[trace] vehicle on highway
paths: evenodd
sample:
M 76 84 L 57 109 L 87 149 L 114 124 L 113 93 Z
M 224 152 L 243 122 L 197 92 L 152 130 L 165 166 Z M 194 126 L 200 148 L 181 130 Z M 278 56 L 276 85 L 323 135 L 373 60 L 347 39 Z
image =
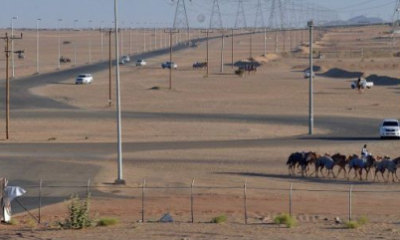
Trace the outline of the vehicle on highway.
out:
M 119 64 L 124 65 L 129 62 L 130 62 L 130 57 L 128 56 L 124 56 L 120 58 L 119 63 Z
M 309 79 L 311 74 L 309 69 L 307 70 L 305 70 L 304 73 L 304 78 L 306 78 L 307 79 L 308 77 Z M 313 77 L 315 77 L 315 72 L 313 72 Z
M 386 138 L 400 138 L 400 128 L 399 121 L 396 119 L 384 119 L 381 125 L 380 126 L 380 137 L 381 139 Z
M 362 89 L 368 88 L 369 89 L 373 87 L 374 85 L 374 83 L 373 82 L 369 82 L 365 79 L 361 79 L 360 84 Z M 351 84 L 351 88 L 353 89 L 357 89 L 357 79 L 355 82 L 354 80 Z
M 140 59 L 136 61 L 136 66 L 145 66 L 147 63 L 142 59 Z
M 75 83 L 76 84 L 91 84 L 93 81 L 93 76 L 90 74 L 81 74 L 76 78 Z
M 166 62 L 164 63 L 160 66 L 164 69 L 167 68 L 171 68 L 172 65 L 172 68 L 177 69 L 177 64 L 173 62 Z
M 130 62 L 130 57 L 128 56 L 122 56 L 121 60 L 122 60 L 126 62 Z

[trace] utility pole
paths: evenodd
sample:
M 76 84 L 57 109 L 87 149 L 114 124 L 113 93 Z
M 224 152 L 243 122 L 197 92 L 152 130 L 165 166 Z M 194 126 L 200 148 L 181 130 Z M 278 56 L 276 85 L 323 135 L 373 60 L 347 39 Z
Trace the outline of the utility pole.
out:
M 112 31 L 110 28 L 109 33 L 109 98 L 108 103 L 109 101 L 109 107 L 112 107 Z M 118 65 L 118 60 L 117 63 Z
M 92 30 L 91 26 L 92 20 L 89 20 L 89 31 L 88 29 L 89 33 L 88 32 L 89 36 L 89 63 L 93 62 L 92 61 L 92 49 L 91 36 Z
M 60 70 L 61 69 L 61 65 L 60 61 L 61 57 L 61 46 L 60 31 L 60 22 L 62 22 L 62 19 L 58 19 L 57 25 L 58 41 L 58 57 L 57 62 L 58 66 L 57 70 Z
M 36 69 L 36 73 L 39 74 L 40 72 L 39 54 L 40 44 L 39 26 L 39 24 L 41 20 L 40 18 L 38 19 L 37 20 L 37 27 L 36 25 L 37 29 L 36 28 L 37 32 L 37 50 L 36 55 L 37 53 L 36 66 L 37 64 Z
M 313 101 L 313 74 L 314 76 L 313 66 L 313 21 L 309 21 L 307 25 L 308 25 L 310 33 L 310 37 L 309 62 L 309 69 L 310 73 L 309 82 L 309 135 L 313 135 L 314 122 Z
M 170 41 L 170 60 L 169 83 L 169 88 L 171 91 L 172 87 L 172 68 L 173 70 L 172 61 L 172 36 L 175 34 L 179 34 L 179 30 L 169 29 L 171 30 L 164 30 L 164 33 L 168 33 L 170 38 L 169 43 Z
M 76 24 L 78 21 L 79 20 L 74 20 L 74 66 L 78 65 L 77 64 L 77 40 L 75 30 L 76 32 Z
M 104 60 L 104 43 L 103 28 L 103 21 L 101 21 L 100 33 L 101 39 L 101 60 Z
M 143 28 L 143 52 L 146 52 L 146 28 Z
M 206 33 L 206 64 L 207 62 L 206 69 L 206 76 L 208 79 L 209 73 L 209 64 L 210 66 L 209 57 L 209 33 L 212 33 L 213 31 L 209 29 L 205 29 L 200 32 L 205 33 Z
M 129 27 L 129 55 L 133 54 L 132 53 L 131 42 L 132 26 L 133 22 L 132 24 L 132 21 Z
M 248 29 L 249 33 L 250 31 L 249 38 L 249 58 L 252 59 L 253 57 L 253 45 L 252 36 L 254 33 L 254 29 Z
M 268 29 L 264 28 L 264 56 L 268 55 L 267 54 L 267 30 Z
M 114 0 L 114 4 L 115 32 L 115 48 L 116 70 L 116 89 L 117 111 L 117 121 L 118 155 L 118 176 L 115 182 L 117 184 L 125 184 L 125 180 L 123 178 L 123 167 L 122 144 L 122 125 L 121 106 L 121 102 L 120 79 L 119 56 L 119 50 L 118 17 L 118 0 Z
M 157 48 L 157 41 L 156 28 L 154 28 L 154 50 L 158 49 Z
M 225 37 L 225 30 L 220 30 L 221 34 L 222 32 L 222 36 L 221 41 L 222 39 L 221 48 L 221 57 L 220 62 L 221 60 L 220 65 L 220 73 L 223 73 L 224 71 L 224 53 Z
M 232 27 L 231 32 L 231 57 L 232 59 L 231 58 L 232 64 L 232 70 L 234 67 L 234 30 Z
M 5 37 L 1 37 L 0 39 L 3 39 L 6 43 L 5 53 L 6 55 L 6 104 L 6 130 L 5 128 L 6 134 L 6 140 L 9 140 L 9 135 L 10 115 L 10 93 L 9 64 L 9 60 L 10 54 L 13 55 L 17 52 L 11 51 L 9 49 L 10 43 L 13 44 L 11 43 L 15 40 L 23 39 L 21 38 L 23 37 L 22 32 L 20 37 L 14 37 L 13 34 L 10 38 L 6 32 Z
M 14 36 L 14 20 L 16 20 L 19 18 L 17 17 L 12 17 L 11 22 L 11 38 L 15 37 Z M 14 54 L 11 55 L 12 63 L 12 78 L 15 78 L 15 67 Z M 11 43 L 11 51 L 14 52 L 14 44 L 12 40 Z

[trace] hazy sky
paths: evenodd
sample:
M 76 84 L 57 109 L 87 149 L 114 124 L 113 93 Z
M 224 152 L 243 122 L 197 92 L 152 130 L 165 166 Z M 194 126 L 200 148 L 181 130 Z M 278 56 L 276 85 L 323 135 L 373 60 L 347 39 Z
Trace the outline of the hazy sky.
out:
M 34 28 L 36 25 L 36 18 L 42 18 L 41 26 L 45 28 L 53 28 L 57 26 L 57 19 L 63 19 L 61 27 L 72 27 L 75 19 L 79 20 L 78 27 L 88 27 L 90 19 L 92 22 L 92 27 L 99 27 L 102 21 L 104 21 L 104 26 L 109 27 L 113 20 L 113 6 L 114 0 L 0 0 L 2 8 L 0 16 L 0 28 L 6 28 L 11 26 L 11 18 L 18 15 L 18 20 L 15 20 L 15 27 L 27 27 Z M 173 22 L 176 0 L 118 0 L 120 9 L 120 22 L 125 22 L 125 26 L 144 26 L 151 27 L 155 26 L 164 27 L 171 27 Z M 306 2 L 316 4 L 338 11 L 340 19 L 347 19 L 354 16 L 363 15 L 371 17 L 380 17 L 386 20 L 391 19 L 395 6 L 395 0 L 303 0 L 306 6 Z M 210 19 L 212 0 L 186 0 L 187 4 L 187 9 L 190 20 L 190 25 L 198 27 L 207 27 Z M 234 24 L 237 6 L 237 0 L 219 0 L 221 9 L 224 26 L 228 27 Z M 257 0 L 243 0 L 246 14 L 247 25 L 253 25 Z M 265 21 L 267 22 L 271 4 L 270 0 L 262 0 Z M 284 1 L 294 1 L 294 4 L 300 4 L 300 0 L 281 0 Z

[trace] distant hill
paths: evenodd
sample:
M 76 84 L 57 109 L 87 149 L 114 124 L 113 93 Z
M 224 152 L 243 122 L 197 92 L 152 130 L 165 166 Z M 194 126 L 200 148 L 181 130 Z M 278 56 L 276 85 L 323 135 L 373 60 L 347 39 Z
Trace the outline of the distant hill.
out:
M 325 23 L 324 26 L 328 26 L 347 25 L 357 25 L 376 24 L 385 23 L 386 21 L 380 18 L 374 17 L 367 17 L 362 15 L 360 16 L 354 17 L 347 20 L 346 21 L 342 20 L 333 21 Z

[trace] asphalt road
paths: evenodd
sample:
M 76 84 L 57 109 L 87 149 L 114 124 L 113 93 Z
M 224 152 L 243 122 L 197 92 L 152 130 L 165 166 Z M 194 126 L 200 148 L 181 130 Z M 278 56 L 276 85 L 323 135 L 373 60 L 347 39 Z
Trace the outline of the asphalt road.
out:
M 83 185 L 88 179 L 93 178 L 100 169 L 93 162 L 108 160 L 108 156 L 116 154 L 117 147 L 116 142 L 104 143 L 59 143 L 55 142 L 41 143 L 13 143 L 1 142 L 0 147 L 0 176 L 7 177 L 12 185 L 26 186 L 37 185 L 39 179 L 44 179 L 48 183 L 60 185 Z M 341 142 L 360 142 L 360 144 L 378 140 L 376 131 L 379 121 L 372 119 L 363 119 L 339 117 L 315 117 L 315 123 L 317 127 L 329 129 L 332 133 L 324 136 L 304 136 L 270 139 L 253 139 L 206 141 L 172 141 L 139 143 L 141 142 L 123 142 L 123 149 L 124 153 L 159 150 L 219 149 L 224 148 L 247 148 L 277 146 L 284 145 L 307 149 L 311 146 Z M 55 72 L 11 80 L 11 100 L 12 118 L 37 119 L 66 118 L 80 118 L 84 119 L 97 118 L 115 118 L 115 112 L 83 111 L 74 107 L 43 97 L 33 95 L 29 92 L 31 88 L 51 83 L 57 83 L 73 78 L 78 74 L 84 72 L 94 73 L 108 68 L 107 62 L 101 62 L 78 67 Z M 123 118 L 180 121 L 211 121 L 229 123 L 277 123 L 291 125 L 308 125 L 307 116 L 242 115 L 234 114 L 196 114 L 170 113 L 123 112 Z M 44 200 L 44 204 L 62 201 L 72 190 L 68 188 L 53 189 Z M 158 51 L 141 54 L 133 57 L 147 59 L 163 54 L 168 53 L 169 49 L 158 50 Z M 36 194 L 36 188 L 30 190 L 32 197 L 25 198 L 25 204 L 31 209 L 37 206 L 37 199 L 32 196 Z M 174 52 L 187 48 L 187 46 L 182 45 L 174 48 Z M 78 160 L 83 164 L 70 163 L 65 160 Z M 0 108 L 4 110 L 4 102 L 0 100 Z M 4 119 L 4 113 L 0 110 L 0 119 Z M 4 92 L 4 83 L 0 88 L 0 92 Z M 58 109 L 59 111 L 46 111 L 46 109 Z M 30 111 L 36 109 L 40 109 L 40 112 Z M 125 161 L 134 161 L 134 159 L 125 159 Z

